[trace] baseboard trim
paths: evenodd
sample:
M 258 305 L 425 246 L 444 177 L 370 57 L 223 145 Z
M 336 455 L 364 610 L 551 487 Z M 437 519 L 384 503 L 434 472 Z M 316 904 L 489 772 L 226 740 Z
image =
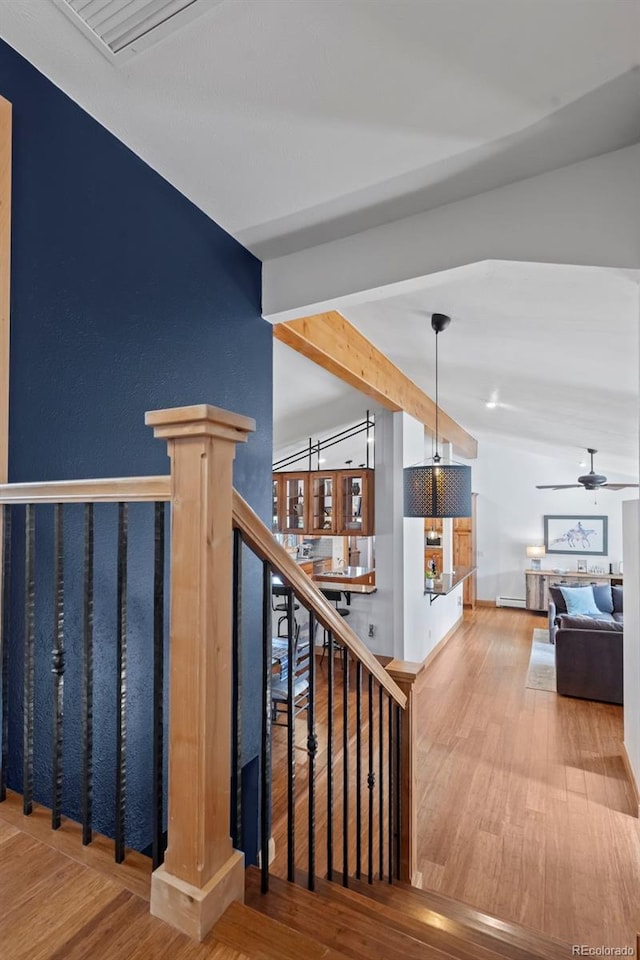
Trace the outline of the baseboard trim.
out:
M 495 608 L 496 606 L 495 601 L 487 600 L 476 600 L 476 606 L 481 607 L 488 607 Z
M 622 746 L 622 757 L 625 768 L 630 784 L 634 800 L 634 815 L 636 818 L 640 818 L 640 791 L 634 774 L 625 743 L 623 741 Z
M 422 662 L 422 670 L 435 660 L 437 656 L 441 653 L 445 646 L 463 622 L 464 618 L 464 613 L 462 613 L 458 619 L 450 629 L 427 655 Z

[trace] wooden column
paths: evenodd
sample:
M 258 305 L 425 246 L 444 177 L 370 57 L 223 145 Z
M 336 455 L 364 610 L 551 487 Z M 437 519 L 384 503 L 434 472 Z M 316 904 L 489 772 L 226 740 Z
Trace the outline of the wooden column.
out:
M 417 701 L 415 689 L 416 680 L 424 668 L 424 664 L 397 660 L 393 660 L 385 667 L 407 698 L 407 705 L 401 715 L 401 788 L 400 792 L 401 814 L 400 858 L 400 879 L 418 887 L 422 886 L 422 875 L 418 869 L 417 846 L 417 784 L 416 780 L 417 762 Z
M 218 408 L 202 405 L 146 413 L 146 421 L 158 438 L 167 438 L 171 467 L 172 530 L 171 539 L 170 691 L 168 789 L 168 844 L 164 864 L 152 875 L 151 912 L 196 939 L 203 938 L 232 900 L 244 900 L 244 855 L 232 849 L 230 832 L 231 664 L 232 613 L 232 467 L 237 442 L 244 442 L 255 427 L 254 421 Z

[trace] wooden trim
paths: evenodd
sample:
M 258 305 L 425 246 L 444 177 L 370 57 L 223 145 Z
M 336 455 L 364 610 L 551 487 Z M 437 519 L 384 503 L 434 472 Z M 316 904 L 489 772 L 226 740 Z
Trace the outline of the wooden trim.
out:
M 482 600 L 476 599 L 475 603 L 477 607 L 487 607 L 496 608 L 496 604 L 495 601 L 487 600 Z
M 245 441 L 255 422 L 206 405 L 147 413 L 146 422 L 154 427 L 154 436 L 167 438 L 171 467 L 171 496 L 170 647 L 168 777 L 168 843 L 163 865 L 152 873 L 151 913 L 191 936 L 201 940 L 233 900 L 244 900 L 244 856 L 232 848 L 230 825 L 232 650 L 233 463 L 237 441 Z
M 420 885 L 422 879 L 418 871 L 418 798 L 417 775 L 417 749 L 418 727 L 417 701 L 414 685 L 425 664 L 393 660 L 385 667 L 389 674 L 398 684 L 407 699 L 407 705 L 401 716 L 401 725 L 400 750 L 401 754 L 400 813 L 400 858 L 399 871 L 401 880 L 414 885 Z
M 20 504 L 31 503 L 67 503 L 139 501 L 169 501 L 171 497 L 171 477 L 167 476 L 134 477 L 9 484 L 0 484 L 0 503 Z
M 233 524 L 242 531 L 245 540 L 261 559 L 268 561 L 272 566 L 294 590 L 303 604 L 315 614 L 317 620 L 322 627 L 332 632 L 337 642 L 347 647 L 354 657 L 360 661 L 398 705 L 405 709 L 406 697 L 398 686 L 389 676 L 374 656 L 317 588 L 314 582 L 300 570 L 297 564 L 277 542 L 269 530 L 238 492 L 233 490 Z
M 10 264 L 11 242 L 11 173 L 12 151 L 12 105 L 5 99 L 0 96 L 0 482 L 5 483 L 8 478 L 9 405 L 10 343 Z
M 60 829 L 51 830 L 51 810 L 34 803 L 32 815 L 24 816 L 22 812 L 22 797 L 8 789 L 6 800 L 0 804 L 0 819 L 78 862 L 94 869 L 116 881 L 124 888 L 149 901 L 151 876 L 151 859 L 135 851 L 127 850 L 125 862 L 118 864 L 114 861 L 113 840 L 94 832 L 91 844 L 83 846 L 81 825 L 63 817 Z
M 431 432 L 435 431 L 435 402 L 426 394 L 347 320 L 337 310 L 273 325 L 275 338 L 303 355 L 390 411 L 404 411 L 422 422 Z M 442 439 L 452 443 L 456 453 L 467 458 L 476 458 L 478 442 L 440 408 L 439 413 L 439 433 Z
M 630 785 L 634 799 L 635 817 L 640 817 L 640 790 L 636 780 L 625 743 L 623 741 L 622 748 L 622 758 L 625 769 Z

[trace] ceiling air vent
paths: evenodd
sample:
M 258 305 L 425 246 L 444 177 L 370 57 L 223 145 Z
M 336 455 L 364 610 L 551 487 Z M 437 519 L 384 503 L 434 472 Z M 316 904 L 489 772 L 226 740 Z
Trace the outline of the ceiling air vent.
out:
M 151 45 L 158 42 L 182 27 L 191 20 L 218 5 L 223 0 L 56 0 L 57 5 L 92 42 L 99 49 L 112 61 L 125 60 Z

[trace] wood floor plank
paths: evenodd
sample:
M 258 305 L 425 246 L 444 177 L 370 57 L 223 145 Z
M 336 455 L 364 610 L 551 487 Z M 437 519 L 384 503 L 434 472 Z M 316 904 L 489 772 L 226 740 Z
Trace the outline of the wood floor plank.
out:
M 545 626 L 545 618 L 520 610 L 481 608 L 466 614 L 464 623 L 418 680 L 418 865 L 425 885 L 446 895 L 460 897 L 472 906 L 569 943 L 633 945 L 640 921 L 640 825 L 634 814 L 634 800 L 622 759 L 622 707 L 568 698 L 525 687 L 533 629 Z M 286 851 L 286 728 L 280 728 L 274 747 L 274 831 L 277 853 L 274 872 L 284 875 Z M 326 864 L 323 843 L 326 832 L 326 671 L 317 670 L 320 743 L 316 789 L 319 860 L 317 872 L 321 874 Z M 296 865 L 305 870 L 307 765 L 304 750 L 298 752 Z M 333 708 L 336 731 L 335 775 L 338 781 L 341 768 L 341 667 L 336 663 L 336 701 Z M 339 782 L 334 803 L 337 869 L 340 865 L 341 811 Z M 296 745 L 305 748 L 306 714 L 296 720 Z

